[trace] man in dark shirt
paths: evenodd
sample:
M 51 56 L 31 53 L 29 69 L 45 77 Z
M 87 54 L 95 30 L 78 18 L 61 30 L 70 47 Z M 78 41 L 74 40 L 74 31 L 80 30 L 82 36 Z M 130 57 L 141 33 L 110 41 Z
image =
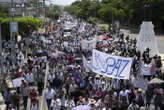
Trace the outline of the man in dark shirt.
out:
M 11 104 L 12 100 L 12 94 L 9 89 L 8 87 L 7 91 L 5 91 L 4 95 L 5 103 L 7 107 L 7 110 L 9 109 L 9 105 Z

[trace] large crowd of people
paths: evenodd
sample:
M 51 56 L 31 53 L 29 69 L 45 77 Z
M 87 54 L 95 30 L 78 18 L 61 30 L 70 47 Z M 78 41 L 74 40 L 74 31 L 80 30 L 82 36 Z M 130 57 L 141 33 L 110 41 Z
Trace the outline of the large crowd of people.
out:
M 62 15 L 60 21 L 54 23 L 54 31 L 50 31 L 48 26 L 45 34 L 41 34 L 37 32 L 34 32 L 29 39 L 31 44 L 27 45 L 26 42 L 26 38 L 23 38 L 17 42 L 15 48 L 17 63 L 11 67 L 12 63 L 11 56 L 9 49 L 8 43 L 6 42 L 3 43 L 3 55 L 5 60 L 3 63 L 3 73 L 7 73 L 10 72 L 12 79 L 21 78 L 25 79 L 21 81 L 21 85 L 15 89 L 17 91 L 11 92 L 10 88 L 5 87 L 7 86 L 4 79 L 0 87 L 5 100 L 5 104 L 7 105 L 7 110 L 11 107 L 15 109 L 15 110 L 19 110 L 20 106 L 20 100 L 23 99 L 23 105 L 25 110 L 26 110 L 28 98 L 30 98 L 31 103 L 30 110 L 39 110 L 39 97 L 43 95 L 46 101 L 48 110 L 70 110 L 77 106 L 84 105 L 88 106 L 92 110 L 140 110 L 149 109 L 153 103 L 151 110 L 164 110 L 164 93 L 162 87 L 159 85 L 148 85 L 147 91 L 141 88 L 136 88 L 133 83 L 134 79 L 138 77 L 142 77 L 146 80 L 150 81 L 153 77 L 158 77 L 162 78 L 164 75 L 161 70 L 162 64 L 161 57 L 157 55 L 153 57 L 149 56 L 150 49 L 146 48 L 144 53 L 142 54 L 138 51 L 136 51 L 136 39 L 132 39 L 128 36 L 126 36 L 122 33 L 115 35 L 105 32 L 96 31 L 94 27 L 87 23 L 83 32 L 78 31 L 81 27 L 82 21 L 73 19 L 68 15 Z M 85 56 L 89 60 L 92 55 L 92 50 L 84 49 L 81 48 L 81 43 L 80 43 L 82 39 L 90 40 L 94 39 L 96 35 L 103 35 L 109 36 L 108 41 L 107 39 L 103 39 L 97 42 L 96 49 L 102 52 L 110 54 L 117 56 L 129 57 L 133 57 L 133 61 L 129 80 L 116 79 L 112 79 L 95 73 L 90 70 L 87 70 L 83 65 L 82 56 Z M 154 69 L 152 69 L 152 75 L 146 76 L 140 76 L 140 71 L 141 63 L 154 65 Z M 76 25 L 72 27 L 70 31 L 71 35 L 65 36 L 64 27 L 68 22 Z M 47 66 L 49 67 L 47 77 L 45 80 Z M 46 85 L 45 91 L 43 93 L 44 85 Z M 45 84 L 46 80 L 48 82 Z

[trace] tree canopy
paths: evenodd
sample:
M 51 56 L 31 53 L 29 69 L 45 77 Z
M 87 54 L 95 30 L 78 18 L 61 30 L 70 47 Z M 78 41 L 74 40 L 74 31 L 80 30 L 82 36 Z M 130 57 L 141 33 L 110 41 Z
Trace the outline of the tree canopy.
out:
M 24 33 L 25 35 L 29 35 L 29 31 L 32 31 L 37 30 L 41 25 L 42 27 L 43 21 L 39 20 L 41 19 L 33 18 L 23 17 L 21 18 L 14 18 L 13 20 L 18 22 L 18 27 L 19 33 Z M 0 18 L 0 23 L 2 27 L 1 30 L 2 28 L 2 37 L 5 38 L 6 38 L 10 36 L 10 32 L 9 27 L 10 18 Z
M 129 25 L 138 26 L 140 25 L 142 21 L 152 21 L 155 26 L 156 27 L 161 29 L 164 28 L 164 0 L 102 0 L 101 2 L 93 0 L 82 0 L 80 1 L 76 1 L 70 6 L 65 7 L 65 11 L 69 12 L 69 13 L 74 15 L 79 18 L 85 19 L 86 20 L 91 17 L 95 17 L 104 21 L 111 24 L 112 20 L 118 20 L 123 24 Z
M 8 16 L 8 7 L 4 6 L 3 7 L 0 3 L 0 17 L 2 17 L 3 18 Z
M 53 4 L 52 9 L 50 9 L 47 15 L 47 17 L 51 18 L 52 19 L 57 20 L 60 16 L 61 10 L 60 6 L 56 5 L 54 5 Z

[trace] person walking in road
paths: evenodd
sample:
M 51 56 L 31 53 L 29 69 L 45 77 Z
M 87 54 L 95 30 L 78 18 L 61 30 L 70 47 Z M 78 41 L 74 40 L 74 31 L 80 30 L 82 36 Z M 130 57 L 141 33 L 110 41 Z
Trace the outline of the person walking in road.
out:
M 10 105 L 12 102 L 12 92 L 11 94 L 9 87 L 6 92 L 5 90 L 4 97 L 6 106 L 7 110 L 8 110 Z
M 51 101 L 53 98 L 55 94 L 55 91 L 49 86 L 47 90 L 45 92 L 45 96 L 48 108 L 50 110 Z
M 55 95 L 51 102 L 51 106 L 50 104 L 51 107 L 51 110 L 60 110 L 61 108 L 61 100 Z
M 24 108 L 26 110 L 28 98 L 30 91 L 30 89 L 28 85 L 27 84 L 26 82 L 24 85 L 24 89 L 22 89 L 23 102 Z
M 32 100 L 30 108 L 30 110 L 39 110 L 38 102 L 35 98 L 34 100 Z
M 14 92 L 12 99 L 13 107 L 16 109 L 14 110 L 19 110 L 19 104 L 20 98 L 18 94 L 16 93 L 18 92 Z

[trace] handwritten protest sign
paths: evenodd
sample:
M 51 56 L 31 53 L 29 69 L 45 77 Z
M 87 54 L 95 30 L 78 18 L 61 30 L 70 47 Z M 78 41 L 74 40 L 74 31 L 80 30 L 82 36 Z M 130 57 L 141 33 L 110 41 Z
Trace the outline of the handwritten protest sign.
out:
M 135 88 L 142 88 L 143 90 L 147 90 L 148 85 L 148 81 L 144 79 L 137 78 L 133 80 L 133 84 Z
M 155 68 L 153 67 L 156 67 L 152 64 L 154 63 L 146 64 L 142 61 L 141 63 L 140 70 L 140 74 L 145 75 L 153 75 L 155 70 Z
M 104 53 L 101 52 L 94 49 L 93 48 L 92 57 L 92 71 L 101 75 L 103 75 L 111 78 L 124 79 L 129 79 L 131 65 L 132 63 L 132 58 L 128 58 L 124 57 L 114 56 Z
M 12 80 L 14 88 L 15 87 L 20 87 L 22 83 L 22 80 L 26 81 L 25 80 L 23 77 L 19 77 L 21 78 L 17 78 L 13 80 Z

